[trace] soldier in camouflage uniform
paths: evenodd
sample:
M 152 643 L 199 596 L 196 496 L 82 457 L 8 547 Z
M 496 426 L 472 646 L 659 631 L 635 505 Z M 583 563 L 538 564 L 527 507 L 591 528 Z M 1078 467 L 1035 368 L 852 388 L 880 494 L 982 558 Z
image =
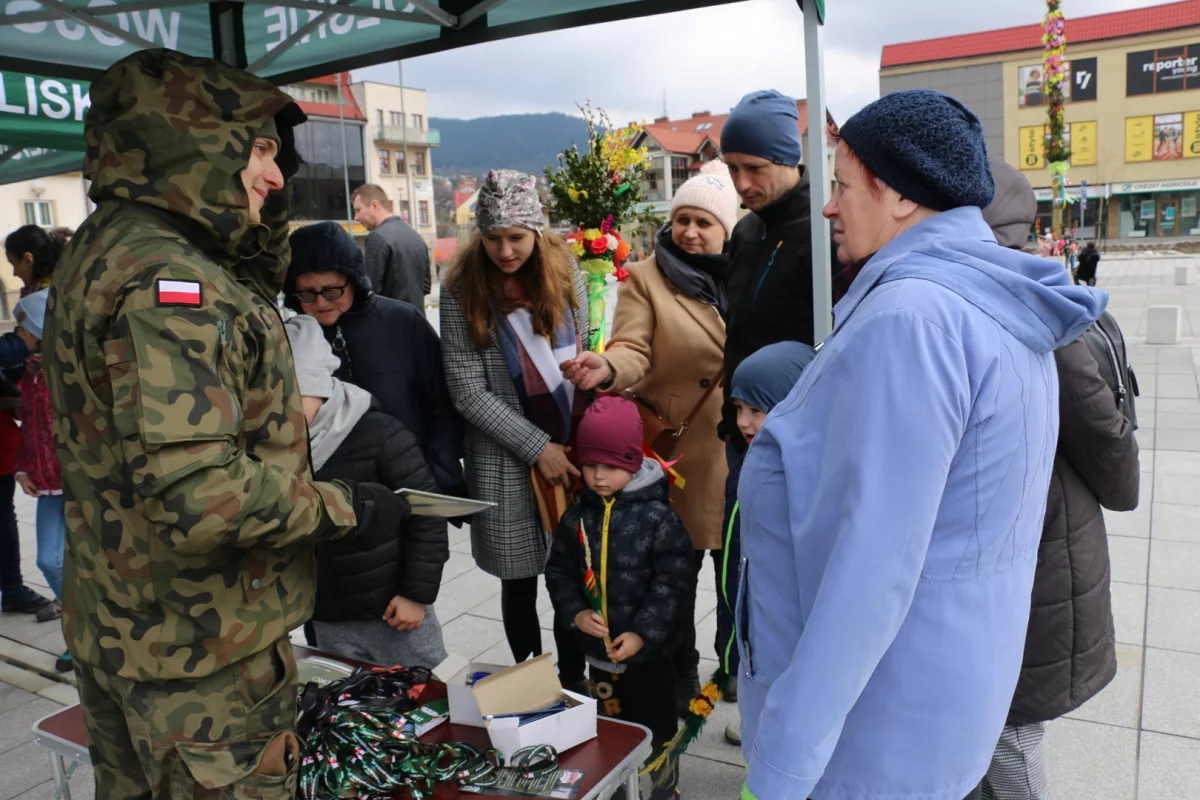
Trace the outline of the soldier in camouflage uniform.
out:
M 91 88 L 85 171 L 97 209 L 77 231 L 55 273 L 43 346 L 67 501 L 64 630 L 76 666 L 99 798 L 290 797 L 295 793 L 298 744 L 293 732 L 296 670 L 287 635 L 314 611 L 314 543 L 349 536 L 394 537 L 408 504 L 378 485 L 313 482 L 304 414 L 284 327 L 274 305 L 288 261 L 285 181 L 298 167 L 291 129 L 305 117 L 287 95 L 267 82 L 216 62 L 154 49 L 115 63 Z

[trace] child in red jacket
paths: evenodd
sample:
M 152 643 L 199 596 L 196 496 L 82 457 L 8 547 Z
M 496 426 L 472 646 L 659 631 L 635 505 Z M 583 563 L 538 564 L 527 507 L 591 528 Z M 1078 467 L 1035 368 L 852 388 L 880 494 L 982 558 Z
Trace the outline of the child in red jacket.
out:
M 37 534 L 37 563 L 55 596 L 55 603 L 38 613 L 38 621 L 48 621 L 61 616 L 62 582 L 66 532 L 61 472 L 56 451 L 49 394 L 42 368 L 40 348 L 49 289 L 43 289 L 27 296 L 17 304 L 15 315 L 19 323 L 18 333 L 31 353 L 20 383 L 21 392 L 20 415 L 22 421 L 15 477 L 27 495 L 37 498 L 36 530 Z M 55 665 L 61 672 L 71 669 L 70 655 L 66 652 Z

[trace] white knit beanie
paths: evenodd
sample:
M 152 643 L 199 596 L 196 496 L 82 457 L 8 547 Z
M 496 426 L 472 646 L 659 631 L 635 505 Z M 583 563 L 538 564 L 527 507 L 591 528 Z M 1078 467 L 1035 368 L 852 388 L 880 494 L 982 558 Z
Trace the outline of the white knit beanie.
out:
M 701 168 L 700 173 L 687 181 L 675 192 L 670 208 L 671 220 L 679 208 L 686 207 L 698 208 L 714 215 L 725 229 L 725 238 L 730 239 L 737 220 L 738 196 L 728 169 L 722 161 L 714 160 L 705 163 Z

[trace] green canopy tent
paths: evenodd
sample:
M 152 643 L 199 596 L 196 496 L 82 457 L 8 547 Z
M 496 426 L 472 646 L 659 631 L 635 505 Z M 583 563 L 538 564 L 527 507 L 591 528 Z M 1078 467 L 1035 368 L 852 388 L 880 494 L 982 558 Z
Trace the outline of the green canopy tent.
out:
M 0 72 L 0 185 L 50 176 L 81 169 L 83 154 L 83 118 L 88 106 L 88 82 L 52 79 L 10 72 Z
M 736 0 L 410 0 L 192 0 L 7 0 L 0 18 L 0 71 L 89 80 L 127 53 L 150 47 L 166 47 L 199 56 L 215 57 L 281 84 L 479 43 L 554 30 L 730 3 Z M 821 37 L 825 0 L 796 0 L 805 13 L 805 43 L 809 117 L 810 147 L 818 151 L 808 154 L 813 190 L 814 306 L 818 340 L 830 330 L 829 234 L 819 212 L 829 194 L 824 142 L 825 103 Z M 40 83 L 30 116 L 36 118 L 44 99 L 59 114 L 68 98 L 52 83 Z M 0 138 L 0 144 L 49 147 L 48 140 L 27 145 Z

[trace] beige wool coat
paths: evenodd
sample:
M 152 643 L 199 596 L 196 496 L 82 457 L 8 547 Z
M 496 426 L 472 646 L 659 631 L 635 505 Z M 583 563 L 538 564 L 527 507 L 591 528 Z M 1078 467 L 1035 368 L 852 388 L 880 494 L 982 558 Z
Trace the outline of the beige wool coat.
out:
M 629 278 L 620 284 L 611 337 L 603 354 L 615 375 L 609 391 L 630 391 L 648 402 L 675 428 L 689 415 L 724 364 L 725 325 L 716 308 L 686 296 L 665 277 L 653 257 L 629 267 Z M 718 388 L 712 392 L 677 445 L 675 457 L 683 456 L 675 468 L 686 480 L 686 488 L 671 487 L 670 503 L 682 518 L 695 549 L 715 550 L 721 548 L 725 483 L 728 471 L 723 441 L 715 433 L 721 414 L 723 392 Z

